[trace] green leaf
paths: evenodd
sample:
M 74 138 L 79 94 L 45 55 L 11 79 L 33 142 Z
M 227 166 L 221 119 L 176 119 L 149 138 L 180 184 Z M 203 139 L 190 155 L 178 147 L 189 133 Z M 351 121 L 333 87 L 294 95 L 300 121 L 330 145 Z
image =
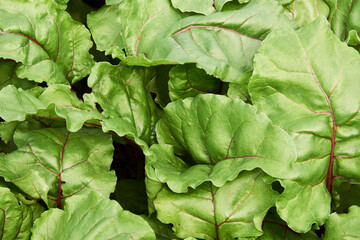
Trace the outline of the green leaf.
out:
M 289 136 L 279 128 L 273 125 L 265 115 L 256 113 L 256 109 L 252 106 L 246 104 L 240 100 L 232 100 L 224 96 L 208 94 L 204 94 L 196 97 L 170 103 L 165 109 L 165 114 L 156 126 L 158 142 L 162 144 L 170 144 L 174 146 L 175 153 L 181 155 L 187 163 L 174 156 L 171 146 L 157 145 L 152 146 L 147 154 L 147 169 L 154 168 L 155 172 L 151 175 L 151 179 L 166 182 L 174 192 L 187 192 L 187 186 L 196 187 L 205 181 L 212 181 L 215 186 L 222 186 L 226 181 L 235 179 L 240 171 L 260 168 L 273 177 L 286 178 L 289 173 L 295 160 L 295 148 Z M 197 165 L 191 167 L 187 166 L 193 162 L 186 160 L 188 154 Z
M 123 0 L 106 0 L 106 5 L 115 5 L 119 4 L 123 2 Z
M 37 240 L 44 239 L 69 240 L 86 239 L 90 240 L 105 239 L 155 239 L 155 234 L 147 223 L 140 217 L 122 209 L 120 205 L 116 202 L 105 198 L 95 193 L 91 193 L 86 196 L 77 196 L 67 200 L 65 204 L 64 210 L 56 209 L 51 209 L 43 214 L 35 223 L 32 232 L 32 239 Z
M 360 30 L 360 26 L 359 22 L 360 16 L 360 2 L 351 0 L 324 0 L 330 8 L 330 14 L 328 20 L 330 24 L 330 27 L 337 36 L 343 41 L 348 37 L 348 33 L 352 30 L 359 32 Z
M 274 1 L 264 0 L 254 0 L 238 10 L 215 13 L 207 16 L 194 16 L 186 18 L 178 23 L 179 27 L 173 27 L 165 40 L 172 44 L 171 52 L 165 54 L 166 49 L 162 49 L 158 51 L 148 49 L 148 45 L 139 45 L 138 51 L 143 52 L 151 59 L 158 59 L 166 57 L 179 63 L 190 62 L 195 62 L 199 68 L 204 69 L 207 73 L 216 77 L 226 82 L 231 82 L 237 79 L 243 74 L 253 69 L 252 60 L 262 41 L 271 30 L 279 25 L 291 26 L 291 23 L 283 13 L 283 8 L 279 6 Z
M 128 65 L 140 65 L 144 66 L 192 62 L 209 74 L 228 82 L 234 81 L 244 73 L 252 70 L 252 60 L 262 41 L 270 31 L 279 25 L 293 26 L 292 22 L 285 16 L 283 8 L 272 0 L 254 0 L 238 10 L 214 13 L 206 16 L 192 16 L 184 18 L 184 15 L 172 7 L 169 1 L 157 0 L 150 0 L 144 5 L 141 0 L 125 1 L 119 6 L 118 10 L 114 9 L 109 10 L 103 9 L 101 14 L 95 14 L 91 21 L 90 29 L 92 30 L 96 43 L 101 46 L 101 50 L 106 50 L 114 56 L 119 58 Z M 96 20 L 116 17 L 116 28 L 111 21 L 104 27 Z M 113 30 L 109 33 L 97 31 L 101 27 Z M 141 6 L 140 9 L 133 6 Z M 121 50 L 125 49 L 125 53 Z
M 170 78 L 169 83 L 169 92 L 170 98 L 173 102 L 179 99 L 184 99 L 188 97 L 194 97 L 200 94 L 209 93 L 222 93 L 223 87 L 223 83 L 221 80 L 217 79 L 212 76 L 206 74 L 204 70 L 196 68 L 196 66 L 187 64 L 188 65 L 178 65 L 172 68 L 169 74 Z
M 257 239 L 262 240 L 317 240 L 319 239 L 316 234 L 312 231 L 309 232 L 305 234 L 301 234 L 297 233 L 291 229 L 278 217 L 273 216 L 269 217 L 267 216 L 264 221 L 263 224 L 263 228 L 264 234 Z
M 104 118 L 96 109 L 96 107 L 82 101 L 78 99 L 74 92 L 71 91 L 70 86 L 57 84 L 49 86 L 38 98 L 28 92 L 21 89 L 17 89 L 13 86 L 8 86 L 0 91 L 0 101 L 8 103 L 0 106 L 0 117 L 9 122 L 14 121 L 24 121 L 27 115 L 36 114 L 41 117 L 53 119 L 63 118 L 67 120 L 67 128 L 73 132 L 78 131 L 87 120 L 96 119 L 100 120 Z
M 44 200 L 50 206 L 56 205 L 60 207 L 63 200 L 76 195 L 86 195 L 93 191 L 98 192 L 106 197 L 115 189 L 116 179 L 114 171 L 109 171 L 112 160 L 113 148 L 110 136 L 94 129 L 83 129 L 76 133 L 70 133 L 66 129 L 58 128 L 45 128 L 47 129 L 29 130 L 17 129 L 14 136 L 14 140 L 18 148 L 18 150 L 4 156 L 0 156 L 0 176 L 4 177 L 6 181 L 10 181 L 31 197 Z
M 270 186 L 263 181 L 261 171 L 254 171 L 252 172 L 243 172 L 234 181 L 230 182 L 219 188 L 213 186 L 209 183 L 205 183 L 194 190 L 190 190 L 187 194 L 177 194 L 165 188 L 161 190 L 154 202 L 157 212 L 157 216 L 160 221 L 174 224 L 173 228 L 177 236 L 181 238 L 192 237 L 204 239 L 218 239 L 253 238 L 262 234 L 262 221 L 270 207 L 274 205 L 278 194 L 272 190 Z
M 233 99 L 240 99 L 247 103 L 249 103 L 251 102 L 251 98 L 249 93 L 248 90 L 248 86 L 250 79 L 252 75 L 252 72 L 247 72 L 249 73 L 242 74 L 240 78 L 233 82 L 229 83 L 229 87 L 227 92 L 227 96 Z
M 74 132 L 80 130 L 85 122 L 91 122 L 91 120 L 101 120 L 105 117 L 99 113 L 95 106 L 90 105 L 89 101 L 84 95 L 85 102 L 80 100 L 73 91 L 72 92 L 70 86 L 57 84 L 48 87 L 40 96 L 39 99 L 40 100 L 47 105 L 47 109 L 44 111 L 39 111 L 37 115 L 43 117 L 56 119 L 56 116 L 58 116 L 65 119 L 67 128 L 69 131 Z M 98 122 L 94 121 L 98 124 Z
M 126 47 L 121 32 L 122 27 L 120 19 L 120 13 L 118 4 L 113 6 L 103 6 L 102 8 L 87 15 L 87 23 L 96 44 L 96 48 L 100 51 L 105 51 L 105 55 L 112 55 L 113 58 L 119 57 L 124 55 L 123 49 Z
M 169 89 L 168 85 L 169 79 L 169 72 L 172 67 L 173 66 L 161 65 L 155 67 L 156 75 L 150 82 L 150 90 L 151 92 L 156 94 L 156 97 L 154 101 L 158 104 L 163 108 L 171 101 L 169 95 Z
M 93 89 L 92 96 L 94 100 L 102 107 L 105 118 L 101 123 L 105 132 L 111 130 L 115 132 L 120 136 L 126 136 L 136 141 L 141 147 L 146 148 L 151 144 L 151 138 L 152 130 L 157 120 L 158 109 L 152 99 L 149 89 L 149 82 L 154 76 L 154 71 L 150 68 L 120 66 L 114 66 L 108 63 L 97 63 L 93 69 L 88 81 L 89 86 Z
M 93 64 L 92 56 L 87 52 L 92 45 L 89 32 L 83 25 L 71 19 L 70 15 L 64 11 L 58 8 L 58 5 L 52 1 L 40 1 L 32 0 L 28 1 L 16 0 L 2 0 L 0 4 L 0 57 L 14 60 L 23 64 L 17 70 L 17 75 L 21 78 L 25 78 L 39 82 L 45 81 L 50 84 L 59 83 L 75 82 L 88 74 Z
M 26 79 L 19 79 L 16 75 L 16 70 L 18 66 L 19 65 L 15 62 L 10 60 L 1 60 L 0 58 L 0 73 L 1 71 L 0 80 L 0 90 L 8 85 L 13 85 L 16 87 L 20 87 L 23 89 L 28 89 L 36 86 L 36 82 L 29 81 Z
M 19 123 L 20 122 L 0 122 L 0 137 L 3 142 L 8 143 L 12 140 L 14 132 L 17 127 Z
M 360 99 L 358 94 L 360 87 L 356 82 L 359 77 L 360 60 L 357 52 L 343 43 L 329 30 L 327 21 L 321 17 L 312 23 L 297 31 L 290 29 L 279 29 L 270 34 L 264 42 L 255 60 L 255 70 L 249 85 L 249 89 L 254 105 L 261 111 L 268 115 L 273 122 L 279 125 L 289 133 L 297 147 L 297 160 L 290 178 L 280 182 L 286 189 L 277 202 L 277 206 L 280 217 L 287 221 L 290 227 L 296 231 L 301 232 L 307 232 L 313 223 L 322 225 L 328 217 L 330 210 L 332 183 L 336 176 L 349 178 L 360 177 L 358 163 L 360 153 L 357 148 L 360 138 L 358 123 L 359 119 Z M 305 207 L 309 211 L 302 211 Z
M 64 9 L 64 11 L 67 7 L 67 3 L 68 5 L 69 0 L 53 0 L 54 2 L 58 4 L 59 8 Z
M 165 224 L 161 222 L 157 219 L 155 218 L 151 218 L 144 216 L 141 217 L 151 226 L 156 235 L 156 239 L 159 240 L 168 240 L 173 239 L 171 240 L 178 239 L 174 234 L 174 232 L 173 232 L 170 224 Z
M 31 94 L 20 88 L 16 90 L 16 87 L 10 85 L 0 90 L 0 102 L 5 102 L 8 104 L 0 104 L 0 117 L 9 122 L 14 121 L 24 121 L 27 114 L 35 114 L 38 109 L 46 109 L 46 104 L 45 104 L 37 98 Z
M 207 15 L 216 11 L 216 10 L 213 5 L 213 0 L 200 0 L 196 1 L 188 0 L 171 0 L 171 2 L 174 8 L 178 9 L 183 12 L 193 12 L 202 14 Z
M 1 239 L 7 240 L 8 239 L 29 239 L 31 234 L 30 229 L 35 221 L 45 209 L 39 204 L 35 202 L 26 204 L 16 197 L 8 188 L 0 186 L 0 233 Z
M 328 17 L 329 15 L 330 10 L 328 5 L 323 1 L 327 0 L 298 0 L 294 1 L 290 4 L 284 7 L 287 11 L 290 18 L 294 21 L 300 26 L 304 26 L 308 24 L 314 20 L 319 16 L 323 16 Z
M 333 213 L 328 220 L 325 225 L 326 230 L 324 235 L 323 240 L 351 240 L 360 238 L 360 231 L 359 227 L 360 223 L 360 207 L 356 206 L 349 207 L 349 214 L 341 214 Z

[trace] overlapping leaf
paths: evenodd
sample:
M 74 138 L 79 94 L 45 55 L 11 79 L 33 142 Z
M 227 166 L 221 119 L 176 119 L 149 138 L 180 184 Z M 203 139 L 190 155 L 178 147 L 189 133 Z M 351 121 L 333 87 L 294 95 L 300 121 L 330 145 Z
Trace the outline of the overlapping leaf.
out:
M 234 81 L 244 73 L 252 70 L 252 63 L 253 57 L 265 36 L 274 28 L 279 25 L 291 25 L 291 23 L 283 13 L 283 9 L 273 0 L 253 0 L 238 10 L 214 13 L 207 16 L 192 16 L 184 18 L 182 14 L 171 6 L 170 1 L 158 0 L 150 0 L 144 5 L 138 1 L 124 1 L 119 7 L 118 11 L 108 8 L 90 18 L 92 24 L 90 28 L 94 34 L 96 43 L 104 50 L 109 47 L 108 52 L 121 59 L 128 64 L 143 65 L 171 64 L 176 63 L 194 62 L 208 73 L 228 82 Z M 119 16 L 116 25 L 116 29 L 123 29 L 107 34 L 110 38 L 99 32 L 99 23 L 95 23 L 97 19 L 107 19 L 106 14 Z M 122 48 L 126 52 L 127 58 L 122 52 Z M 106 25 L 105 29 L 111 28 Z
M 27 78 L 39 82 L 45 81 L 51 84 L 56 83 L 61 83 L 74 82 L 82 78 L 88 74 L 93 64 L 92 56 L 87 52 L 92 45 L 88 30 L 79 23 L 72 20 L 68 14 L 59 8 L 57 4 L 52 1 L 40 1 L 4 0 L 0 2 L 0 57 L 14 60 L 23 64 L 17 70 L 17 75 L 21 78 Z
M 325 225 L 326 230 L 324 235 L 323 240 L 351 240 L 360 238 L 360 231 L 359 227 L 360 223 L 360 206 L 353 206 L 349 208 L 349 213 L 345 214 L 341 214 L 333 213 L 328 220 Z
M 174 192 L 186 192 L 188 186 L 194 188 L 206 181 L 212 181 L 215 186 L 222 186 L 226 181 L 235 179 L 240 171 L 260 168 L 273 177 L 286 178 L 291 170 L 292 164 L 295 159 L 295 151 L 294 146 L 288 135 L 278 127 L 274 126 L 264 114 L 256 114 L 256 109 L 240 100 L 232 100 L 224 96 L 207 94 L 197 96 L 197 97 L 171 103 L 166 107 L 164 116 L 158 123 L 156 127 L 158 141 L 163 144 L 173 144 L 176 153 L 182 155 L 185 162 L 175 156 L 171 146 L 165 145 L 153 145 L 147 153 L 147 174 L 150 179 L 166 182 Z M 189 168 L 188 164 L 197 163 Z
M 360 87 L 357 81 L 360 77 L 359 69 L 360 65 L 360 59 L 357 52 L 343 44 L 329 29 L 326 20 L 321 17 L 309 25 L 297 31 L 289 29 L 280 29 L 269 35 L 256 58 L 254 74 L 249 86 L 253 102 L 258 109 L 266 113 L 272 121 L 284 128 L 291 136 L 297 147 L 297 160 L 294 166 L 294 170 L 289 181 L 280 181 L 286 189 L 277 203 L 279 215 L 286 220 L 290 227 L 299 232 L 307 232 L 313 223 L 320 225 L 324 223 L 330 212 L 330 195 L 334 178 L 341 177 L 348 179 L 360 177 L 358 163 L 360 154 L 357 147 L 360 139 L 359 120 L 360 99 L 358 94 Z
M 86 103 L 78 99 L 74 92 L 73 93 L 68 85 L 55 84 L 50 86 L 38 97 L 37 97 L 30 93 L 21 89 L 17 89 L 13 86 L 8 86 L 0 91 L 0 102 L 8 103 L 0 105 L 0 115 L 6 122 L 17 121 L 24 121 L 27 115 L 37 114 L 38 116 L 53 119 L 63 118 L 67 120 L 67 126 L 70 131 L 78 131 L 83 125 L 85 121 L 95 119 L 100 120 L 105 117 L 97 111 L 95 106 L 92 106 L 90 102 Z
M 21 87 L 23 89 L 28 89 L 33 87 L 36 86 L 36 82 L 29 81 L 26 79 L 19 79 L 15 73 L 18 66 L 19 65 L 15 62 L 10 60 L 0 60 L 0 73 L 1 71 L 0 80 L 0 90 L 8 85 L 13 85 L 17 87 Z
M 154 233 L 149 225 L 142 218 L 122 209 L 120 205 L 114 201 L 108 199 L 95 193 L 90 193 L 86 196 L 77 196 L 67 200 L 65 204 L 64 210 L 56 209 L 51 209 L 43 214 L 34 224 L 32 239 L 36 240 L 41 239 L 73 240 L 82 239 L 96 240 L 99 239 L 126 239 L 130 240 L 149 239 L 156 239 Z
M 317 17 L 321 15 L 327 17 L 328 17 L 330 11 L 328 6 L 324 1 L 326 0 L 297 0 L 292 2 L 292 3 L 285 6 L 284 6 L 287 11 L 290 18 L 294 21 L 300 26 L 304 26 L 308 24 L 317 18 Z
M 100 105 L 103 110 L 102 114 L 107 118 L 101 122 L 104 131 L 112 130 L 120 136 L 128 136 L 136 141 L 142 148 L 147 148 L 151 141 L 152 130 L 158 118 L 158 110 L 150 95 L 149 86 L 149 81 L 153 78 L 155 73 L 152 69 L 139 67 L 116 66 L 106 63 L 99 63 L 95 65 L 89 78 L 89 86 L 93 89 L 92 98 Z
M 179 99 L 184 99 L 188 97 L 194 97 L 199 94 L 210 93 L 216 93 L 221 94 L 223 90 L 223 82 L 220 80 L 213 77 L 214 76 L 207 75 L 205 71 L 197 68 L 193 65 L 177 65 L 170 70 L 169 77 L 169 92 L 170 98 L 173 102 Z
M 30 239 L 30 229 L 35 221 L 45 209 L 39 204 L 35 201 L 31 202 L 32 201 L 23 202 L 19 199 L 6 187 L 0 186 L 0 235 L 1 239 L 7 240 L 24 239 Z
M 317 240 L 319 239 L 315 233 L 314 232 L 310 232 L 306 234 L 299 234 L 290 229 L 286 224 L 282 224 L 276 221 L 269 220 L 265 220 L 263 226 L 263 228 L 264 234 L 257 239 L 262 240 Z
M 115 57 L 119 57 L 124 55 L 123 49 L 125 49 L 125 44 L 121 33 L 122 29 L 122 26 L 119 15 L 119 8 L 118 4 L 113 6 L 104 6 L 100 9 L 91 13 L 87 15 L 87 22 L 88 26 L 91 30 L 92 36 L 96 44 L 97 49 L 101 51 L 105 51 L 105 55 L 112 55 L 115 59 Z
M 107 197 L 114 190 L 116 182 L 116 178 L 113 171 L 109 171 L 112 160 L 113 147 L 111 141 L 111 137 L 103 133 L 99 130 L 91 129 L 83 129 L 76 133 L 70 133 L 66 129 L 58 128 L 48 128 L 36 130 L 27 130 L 17 129 L 15 133 L 14 140 L 19 149 L 7 155 L 0 155 L 0 176 L 4 177 L 6 181 L 10 181 L 31 197 L 44 200 L 50 206 L 56 205 L 60 207 L 64 199 L 77 195 L 86 195 L 93 191 L 97 192 Z
M 176 194 L 166 188 L 162 189 L 154 202 L 157 212 L 157 216 L 160 221 L 174 224 L 173 228 L 177 236 L 181 238 L 192 237 L 203 239 L 218 239 L 253 238 L 262 234 L 262 221 L 270 207 L 274 205 L 278 193 L 272 190 L 270 185 L 263 181 L 261 171 L 254 171 L 252 172 L 243 172 L 234 181 L 230 182 L 219 188 L 213 186 L 209 183 L 205 183 L 194 190 L 190 190 L 187 194 Z
M 330 8 L 330 12 L 329 19 L 330 27 L 339 38 L 343 41 L 350 37 L 348 32 L 353 32 L 354 36 L 351 38 L 354 40 L 358 38 L 357 33 L 360 29 L 359 21 L 360 15 L 360 2 L 356 0 L 324 0 Z

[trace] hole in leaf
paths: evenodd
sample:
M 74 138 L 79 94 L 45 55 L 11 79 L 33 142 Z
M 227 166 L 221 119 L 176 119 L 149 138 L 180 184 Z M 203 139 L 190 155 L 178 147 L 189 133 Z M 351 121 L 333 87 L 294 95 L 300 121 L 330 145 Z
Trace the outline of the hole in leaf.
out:
M 103 110 L 101 106 L 99 105 L 101 104 L 95 103 L 97 111 L 98 110 L 101 114 L 103 111 Z
M 281 194 L 282 193 L 284 192 L 284 189 L 278 181 L 276 181 L 271 184 L 272 185 L 272 189 L 276 191 Z
M 124 179 L 128 179 L 145 180 L 145 157 L 142 151 L 134 147 L 129 144 L 122 144 L 114 140 L 113 145 L 115 149 L 114 154 L 113 163 L 112 161 L 111 169 L 115 170 L 116 174 L 118 180 Z
M 38 83 L 38 86 L 41 87 L 45 88 L 49 86 L 47 84 L 44 80 L 42 83 Z
M 105 4 L 105 0 L 83 0 L 83 2 L 84 2 L 92 7 L 96 8 L 100 8 Z
M 72 84 L 71 90 L 76 93 L 77 97 L 82 100 L 83 100 L 83 95 L 86 93 L 91 93 L 92 89 L 88 87 L 87 82 L 88 77 L 86 77 L 77 82 L 73 85 Z

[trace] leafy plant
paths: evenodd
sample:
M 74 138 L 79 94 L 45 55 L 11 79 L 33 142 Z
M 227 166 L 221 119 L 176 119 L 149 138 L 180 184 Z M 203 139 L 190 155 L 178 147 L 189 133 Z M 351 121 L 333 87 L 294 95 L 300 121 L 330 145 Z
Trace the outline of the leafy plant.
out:
M 99 1 L 33 0 L 2 0 L 0 4 L 0 180 L 0 239 L 281 239 L 334 240 L 360 238 L 360 164 L 359 91 L 360 67 L 358 26 L 359 6 L 357 1 L 307 0 L 200 0 L 196 1 L 158 0 L 108 0 L 101 5 Z

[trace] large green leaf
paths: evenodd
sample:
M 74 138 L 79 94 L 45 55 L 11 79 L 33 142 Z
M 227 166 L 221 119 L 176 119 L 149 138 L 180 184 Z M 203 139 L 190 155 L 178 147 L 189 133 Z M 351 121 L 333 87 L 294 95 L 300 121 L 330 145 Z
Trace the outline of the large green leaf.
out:
M 151 68 L 119 66 L 114 66 L 108 63 L 97 63 L 93 69 L 88 81 L 89 86 L 93 89 L 92 96 L 95 101 L 100 104 L 103 110 L 102 114 L 107 118 L 101 122 L 104 131 L 112 130 L 120 136 L 126 136 L 133 139 L 144 148 L 151 144 L 151 138 L 152 130 L 157 120 L 157 114 L 158 110 L 152 99 L 149 89 L 149 82 L 154 76 L 155 72 Z
M 58 8 L 58 5 L 52 1 L 43 1 L 31 0 L 27 1 L 19 0 L 2 0 L 0 4 L 0 57 L 14 60 L 23 64 L 17 70 L 17 75 L 21 78 L 27 78 L 39 82 L 45 81 L 50 84 L 57 83 L 61 83 L 74 82 L 88 75 L 93 64 L 92 56 L 87 52 L 92 45 L 89 32 L 83 25 L 71 19 L 70 15 L 64 11 Z
M 295 148 L 289 136 L 281 129 L 273 125 L 264 114 L 256 114 L 256 110 L 253 106 L 246 104 L 240 100 L 232 100 L 224 96 L 208 94 L 204 94 L 196 97 L 170 103 L 165 109 L 165 114 L 156 127 L 158 141 L 163 144 L 172 144 L 175 149 L 175 153 L 181 155 L 185 162 L 175 156 L 172 147 L 165 145 L 153 145 L 147 153 L 146 163 L 147 173 L 150 178 L 162 182 L 167 182 L 170 188 L 176 192 L 186 192 L 189 185 L 194 188 L 206 181 L 212 181 L 215 186 L 222 186 L 226 181 L 235 179 L 239 172 L 243 170 L 251 170 L 255 168 L 260 168 L 273 177 L 286 178 L 291 170 L 295 155 Z M 198 163 L 190 168 L 188 164 Z
M 229 82 L 236 80 L 244 73 L 252 70 L 252 60 L 262 41 L 270 31 L 279 25 L 292 26 L 291 21 L 285 16 L 283 8 L 273 0 L 254 0 L 238 10 L 214 13 L 206 16 L 192 16 L 184 18 L 182 14 L 171 6 L 170 1 L 160 0 L 151 0 L 144 3 L 140 0 L 128 0 L 119 5 L 118 10 L 108 7 L 100 13 L 96 13 L 91 20 L 90 28 L 93 33 L 95 41 L 104 50 L 123 60 L 126 64 L 147 66 L 151 65 L 195 62 L 198 67 L 203 69 L 209 74 Z M 115 29 L 109 33 L 99 32 L 101 22 L 107 22 L 105 29 Z M 112 22 L 107 21 L 112 16 L 118 16 L 115 28 Z M 97 19 L 102 19 L 97 23 Z
M 300 233 L 308 231 L 313 223 L 320 225 L 324 223 L 330 212 L 330 207 L 332 184 L 335 176 L 349 178 L 360 177 L 359 164 L 360 153 L 357 147 L 360 139 L 359 120 L 360 99 L 358 94 L 360 87 L 357 81 L 360 77 L 360 59 L 358 53 L 344 44 L 333 34 L 324 18 L 320 17 L 316 21 L 297 31 L 290 29 L 279 29 L 268 36 L 255 59 L 255 69 L 249 87 L 253 102 L 258 109 L 266 113 L 272 121 L 278 124 L 288 132 L 296 144 L 297 150 L 297 160 L 294 166 L 294 170 L 289 179 L 280 183 L 286 188 L 277 203 L 279 215 L 288 222 L 289 226 Z
M 304 26 L 308 24 L 317 18 L 318 16 L 323 15 L 323 16 L 328 17 L 330 11 L 328 5 L 323 1 L 327 1 L 325 0 L 295 0 L 297 1 L 293 1 L 290 5 L 284 6 L 287 11 L 290 18 L 294 21 L 300 26 Z
M 227 82 L 234 81 L 244 73 L 252 70 L 252 60 L 262 41 L 270 31 L 278 25 L 292 25 L 283 13 L 283 8 L 279 6 L 273 0 L 254 0 L 238 10 L 214 13 L 207 16 L 194 16 L 188 17 L 177 23 L 174 27 L 170 28 L 163 38 L 162 45 L 169 46 L 169 50 L 165 47 L 157 48 L 152 47 L 157 43 L 150 44 L 140 40 L 137 49 L 137 53 L 141 52 L 151 59 L 170 59 L 179 63 L 190 62 L 195 62 L 199 68 L 203 69 L 208 73 Z M 145 32 L 155 27 L 151 21 L 143 27 L 142 32 L 145 39 L 152 37 Z
M 328 220 L 325 225 L 326 230 L 324 235 L 323 240 L 354 240 L 360 238 L 360 206 L 354 206 L 349 208 L 349 213 L 345 214 L 341 214 L 333 213 Z
M 223 90 L 223 82 L 220 80 L 213 77 L 214 76 L 207 75 L 205 71 L 197 68 L 193 65 L 186 64 L 188 65 L 178 65 L 174 67 L 170 70 L 169 77 L 170 77 L 169 84 L 169 94 L 172 101 L 180 99 L 184 99 L 188 97 L 194 97 L 200 94 L 209 93 L 216 93 L 221 94 Z
M 347 38 L 350 31 L 355 29 L 355 35 L 357 31 L 358 33 L 360 29 L 359 18 L 360 20 L 360 1 L 356 0 L 324 0 L 330 8 L 330 13 L 329 17 L 330 27 L 339 38 L 343 41 Z
M 0 238 L 3 240 L 28 239 L 30 239 L 30 230 L 34 222 L 40 215 L 45 209 L 39 204 L 35 201 L 31 202 L 32 201 L 23 202 L 19 199 L 6 187 L 0 186 Z
M 272 190 L 270 185 L 263 181 L 261 171 L 255 171 L 251 172 L 243 172 L 234 181 L 230 182 L 219 188 L 213 186 L 209 183 L 205 183 L 194 190 L 190 190 L 187 194 L 176 194 L 166 188 L 162 189 L 154 202 L 157 212 L 157 216 L 160 221 L 174 224 L 173 228 L 177 236 L 181 238 L 192 237 L 204 239 L 224 239 L 247 238 L 251 239 L 262 234 L 262 221 L 270 207 L 274 205 L 278 193 Z
M 0 156 L 0 176 L 4 177 L 6 181 L 10 181 L 31 197 L 44 200 L 50 206 L 56 205 L 60 208 L 64 199 L 77 195 L 86 195 L 93 191 L 98 192 L 107 197 L 114 190 L 116 182 L 115 172 L 109 171 L 112 160 L 113 147 L 110 136 L 94 129 L 83 129 L 76 133 L 70 133 L 66 129 L 58 128 L 47 128 L 36 130 L 27 130 L 17 129 L 14 136 L 14 140 L 19 149 L 7 155 Z
M 13 86 L 8 86 L 0 91 L 0 102 L 6 102 L 7 104 L 0 105 L 0 115 L 6 122 L 17 121 L 24 121 L 27 115 L 32 115 L 37 114 L 38 116 L 53 119 L 67 119 L 67 126 L 69 130 L 74 132 L 80 130 L 85 121 L 96 119 L 100 120 L 104 118 L 96 109 L 97 108 L 89 103 L 86 103 L 78 99 L 75 93 L 71 91 L 70 86 L 58 84 L 50 85 L 38 98 L 32 94 L 21 89 L 17 89 Z
M 33 232 L 32 239 L 35 240 L 45 239 L 50 240 L 72 240 L 85 239 L 89 240 L 108 239 L 124 240 L 155 239 L 155 234 L 145 220 L 138 216 L 122 209 L 120 205 L 116 202 L 103 197 L 95 193 L 91 193 L 85 196 L 77 196 L 70 199 L 66 200 L 64 210 L 56 209 L 51 209 L 43 214 L 35 223 L 32 232 Z

